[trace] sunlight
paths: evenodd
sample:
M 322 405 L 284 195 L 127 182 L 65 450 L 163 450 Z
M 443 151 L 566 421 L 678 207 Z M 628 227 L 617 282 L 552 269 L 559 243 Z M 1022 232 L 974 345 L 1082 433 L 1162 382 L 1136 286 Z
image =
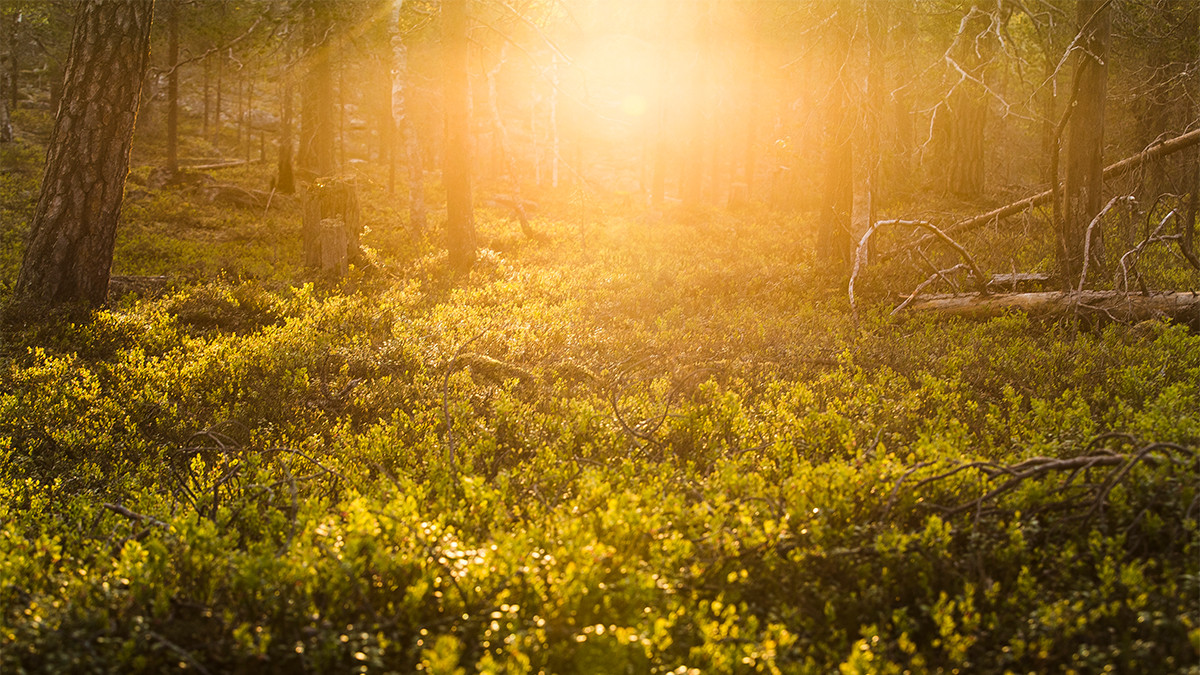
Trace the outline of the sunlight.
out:
M 647 103 L 645 97 L 635 94 L 628 94 L 623 99 L 621 105 L 622 112 L 631 117 L 639 117 L 644 114 L 647 108 Z

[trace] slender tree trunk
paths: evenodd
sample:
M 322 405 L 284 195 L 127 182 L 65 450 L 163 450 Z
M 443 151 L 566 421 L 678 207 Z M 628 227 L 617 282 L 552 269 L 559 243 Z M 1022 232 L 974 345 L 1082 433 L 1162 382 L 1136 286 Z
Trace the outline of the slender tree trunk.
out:
M 216 67 L 215 97 L 213 115 L 213 143 L 214 149 L 218 149 L 220 144 L 220 140 L 223 124 L 221 119 L 222 107 L 223 74 L 225 57 L 223 52 L 218 52 L 217 56 Z
M 400 31 L 400 16 L 403 0 L 396 0 L 393 9 L 391 27 L 392 31 L 391 38 L 392 53 L 391 76 L 392 82 L 390 114 L 391 123 L 389 133 L 393 141 L 392 146 L 393 164 L 397 146 L 402 146 L 408 170 L 408 188 L 409 224 L 411 229 L 418 233 L 423 232 L 427 226 L 423 164 L 416 138 L 415 126 L 412 121 L 406 91 L 409 75 L 407 46 Z
M 750 70 L 748 78 L 749 92 L 746 113 L 746 128 L 745 143 L 743 155 L 743 178 L 747 200 L 754 194 L 757 150 L 757 128 L 760 92 L 760 48 L 759 41 L 755 40 L 752 47 L 752 53 L 750 61 Z
M 446 239 L 450 264 L 455 270 L 466 271 L 474 264 L 476 242 L 471 185 L 470 110 L 468 68 L 468 31 L 467 0 L 444 0 L 442 7 L 443 32 L 446 74 L 444 79 L 445 119 L 445 159 L 444 182 L 447 195 L 447 226 Z
M 9 30 L 8 34 L 9 60 L 7 91 L 10 109 L 14 111 L 18 108 L 19 98 L 19 80 L 20 68 L 18 44 L 18 30 L 19 26 L 18 19 L 19 9 L 13 7 L 9 12 Z
M 12 142 L 13 138 L 13 130 L 11 122 L 10 103 L 7 96 L 0 95 L 0 143 Z M 0 92 L 7 91 L 7 84 L 9 80 L 12 60 L 11 53 L 15 53 L 16 46 L 10 40 L 7 53 L 0 53 Z
M 166 7 L 168 14 L 168 65 L 170 69 L 168 79 L 166 169 L 169 174 L 174 176 L 178 171 L 178 102 L 179 95 L 178 90 L 179 78 L 178 74 L 179 52 L 179 17 L 180 7 L 179 0 L 167 0 Z
M 1059 262 L 1064 280 L 1073 287 L 1082 272 L 1086 230 L 1090 222 L 1100 211 L 1103 205 L 1103 149 L 1107 79 L 1110 4 L 1104 0 L 1078 0 L 1078 20 L 1082 35 L 1075 57 L 1075 102 L 1069 128 L 1064 189 L 1062 229 L 1059 234 Z M 1091 251 L 1099 257 L 1101 239 L 1098 231 L 1093 238 Z
M 203 97 L 202 129 L 201 134 L 203 138 L 207 138 L 209 133 L 210 101 L 210 76 L 211 64 L 210 59 L 206 58 L 204 62 L 202 81 Z
M 559 85 L 557 56 L 552 56 L 551 85 L 549 107 L 549 117 L 551 152 L 551 186 L 557 188 L 559 184 L 560 145 L 558 106 L 558 85 Z
M 703 198 L 704 154 L 706 131 L 704 123 L 705 111 L 708 106 L 708 81 L 705 63 L 710 41 L 710 0 L 695 0 L 696 25 L 694 29 L 695 46 L 692 52 L 693 61 L 691 75 L 690 105 L 687 112 L 688 119 L 685 148 L 682 158 L 683 166 L 683 179 L 681 189 L 681 199 L 685 207 L 697 207 Z
M 868 30 L 868 62 L 867 82 L 866 150 L 867 228 L 875 223 L 882 193 L 882 168 L 880 143 L 884 101 L 884 66 L 886 59 L 885 51 L 889 25 L 888 11 L 886 3 L 872 9 L 867 2 L 866 10 Z
M 152 0 L 91 0 L 79 10 L 66 70 L 63 100 L 50 141 L 41 192 L 31 223 L 30 239 L 16 284 L 16 296 L 22 300 L 55 304 L 83 302 L 97 307 L 105 301 L 136 116 L 148 62 Z
M 251 155 L 252 147 L 253 130 L 252 117 L 254 89 L 254 82 L 253 75 L 247 79 L 247 94 L 245 108 L 243 115 L 243 123 L 245 130 L 245 160 L 249 163 Z
M 281 75 L 281 97 L 280 130 L 278 164 L 278 175 L 276 187 L 281 193 L 292 194 L 295 190 L 295 184 L 293 168 L 293 128 L 294 124 L 293 115 L 293 104 L 294 92 L 293 75 L 289 66 L 285 66 Z

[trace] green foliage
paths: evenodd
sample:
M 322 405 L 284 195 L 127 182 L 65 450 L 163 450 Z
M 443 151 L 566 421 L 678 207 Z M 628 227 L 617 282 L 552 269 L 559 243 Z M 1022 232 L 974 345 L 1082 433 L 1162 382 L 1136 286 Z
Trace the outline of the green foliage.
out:
M 365 188 L 373 259 L 340 283 L 289 284 L 290 264 L 248 281 L 236 272 L 198 283 L 177 278 L 156 297 L 128 297 L 94 314 L 8 318 L 0 339 L 0 672 L 147 672 L 200 668 L 213 672 L 645 673 L 1006 672 L 1189 672 L 1200 664 L 1196 450 L 1200 437 L 1200 338 L 1183 327 L 1155 323 L 1082 331 L 1011 316 L 980 324 L 867 315 L 855 332 L 842 290 L 813 268 L 806 241 L 787 236 L 783 224 L 714 214 L 708 225 L 640 222 L 595 209 L 582 247 L 577 226 L 541 220 L 549 243 L 524 242 L 504 220 L 481 220 L 482 259 L 469 278 L 448 282 L 444 258 L 391 228 L 378 186 Z M 1000 483 L 959 465 L 1135 452 L 1154 442 L 1178 445 L 1135 464 L 1092 467 L 1081 482 L 1112 485 L 1100 500 L 1058 490 L 1066 473 L 1045 473 L 965 510 Z M 190 210 L 182 194 L 151 193 L 130 218 L 180 227 L 176 244 L 211 270 L 192 237 L 213 214 Z M 236 240 L 254 227 L 244 213 L 215 228 Z M 157 271 L 131 247 L 118 250 L 128 271 Z

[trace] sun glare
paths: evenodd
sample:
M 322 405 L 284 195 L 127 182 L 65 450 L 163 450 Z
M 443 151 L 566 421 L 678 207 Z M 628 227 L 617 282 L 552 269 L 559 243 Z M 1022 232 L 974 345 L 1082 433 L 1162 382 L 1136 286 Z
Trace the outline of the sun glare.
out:
M 621 108 L 622 112 L 631 117 L 639 117 L 644 114 L 647 108 L 647 103 L 645 97 L 635 94 L 629 94 L 624 97 L 621 104 Z

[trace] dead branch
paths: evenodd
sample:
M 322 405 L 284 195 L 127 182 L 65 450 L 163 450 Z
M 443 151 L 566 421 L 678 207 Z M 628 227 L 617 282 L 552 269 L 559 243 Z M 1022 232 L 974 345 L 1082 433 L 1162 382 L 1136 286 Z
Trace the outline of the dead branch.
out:
M 1077 290 L 1082 292 L 1086 279 L 1091 249 L 1092 235 L 1094 230 L 1102 220 L 1109 210 L 1118 203 L 1123 201 L 1131 203 L 1135 200 L 1133 196 L 1114 196 L 1106 205 L 1093 219 L 1090 223 L 1086 231 L 1083 255 L 1083 264 Z
M 848 283 L 848 295 L 854 321 L 857 325 L 857 310 L 854 293 L 855 282 L 866 257 L 866 248 L 870 238 L 878 228 L 884 225 L 899 225 L 924 228 L 930 231 L 932 235 L 944 241 L 959 253 L 975 278 L 980 295 L 988 295 L 987 283 L 988 277 L 984 275 L 967 250 L 938 228 L 926 221 L 914 220 L 894 220 L 877 221 L 871 225 L 861 239 L 855 251 L 854 263 L 850 279 Z
M 135 512 L 121 505 L 104 502 L 101 505 L 108 510 L 122 516 L 135 521 L 170 530 L 170 525 L 164 522 L 149 516 Z
M 950 268 L 942 270 L 937 270 L 915 288 L 905 300 L 890 313 L 894 315 L 909 305 L 927 286 L 940 279 L 944 279 L 950 274 L 966 269 L 964 264 L 960 263 Z
M 1129 476 L 1130 472 L 1139 464 L 1155 465 L 1165 463 L 1180 465 L 1194 464 L 1197 454 L 1195 450 L 1175 443 L 1156 442 L 1146 444 L 1132 452 L 1118 453 L 1104 447 L 1082 456 L 1067 458 L 1035 457 L 1010 465 L 986 461 L 962 462 L 943 465 L 941 470 L 914 483 L 910 489 L 912 493 L 965 472 L 978 472 L 987 482 L 996 484 L 976 498 L 952 505 L 929 504 L 932 508 L 951 516 L 973 511 L 981 515 L 984 505 L 993 504 L 1028 481 L 1045 479 L 1055 476 L 1064 476 L 1057 487 L 1049 493 L 1062 499 L 1042 505 L 1035 510 L 1066 510 L 1080 512 L 1081 517 L 1089 519 L 1103 509 L 1112 490 Z M 884 509 L 885 516 L 890 513 L 898 498 L 902 485 L 921 470 L 936 464 L 924 461 L 906 470 L 894 485 Z M 1136 440 L 1125 434 L 1107 434 L 1094 440 L 1086 446 L 1091 450 L 1103 439 L 1119 439 L 1122 445 L 1137 446 Z M 1101 482 L 1077 482 L 1081 475 L 1086 475 L 1091 469 L 1107 469 L 1111 471 Z
M 1200 143 L 1200 128 L 1165 141 L 1155 142 L 1139 153 L 1121 160 L 1104 168 L 1103 175 L 1104 180 L 1112 180 L 1128 174 L 1147 162 L 1184 150 Z M 986 212 L 954 223 L 943 229 L 948 234 L 971 230 L 1050 202 L 1057 190 L 1047 190 Z M 932 240 L 932 236 L 927 235 L 903 246 L 901 250 L 923 245 Z

